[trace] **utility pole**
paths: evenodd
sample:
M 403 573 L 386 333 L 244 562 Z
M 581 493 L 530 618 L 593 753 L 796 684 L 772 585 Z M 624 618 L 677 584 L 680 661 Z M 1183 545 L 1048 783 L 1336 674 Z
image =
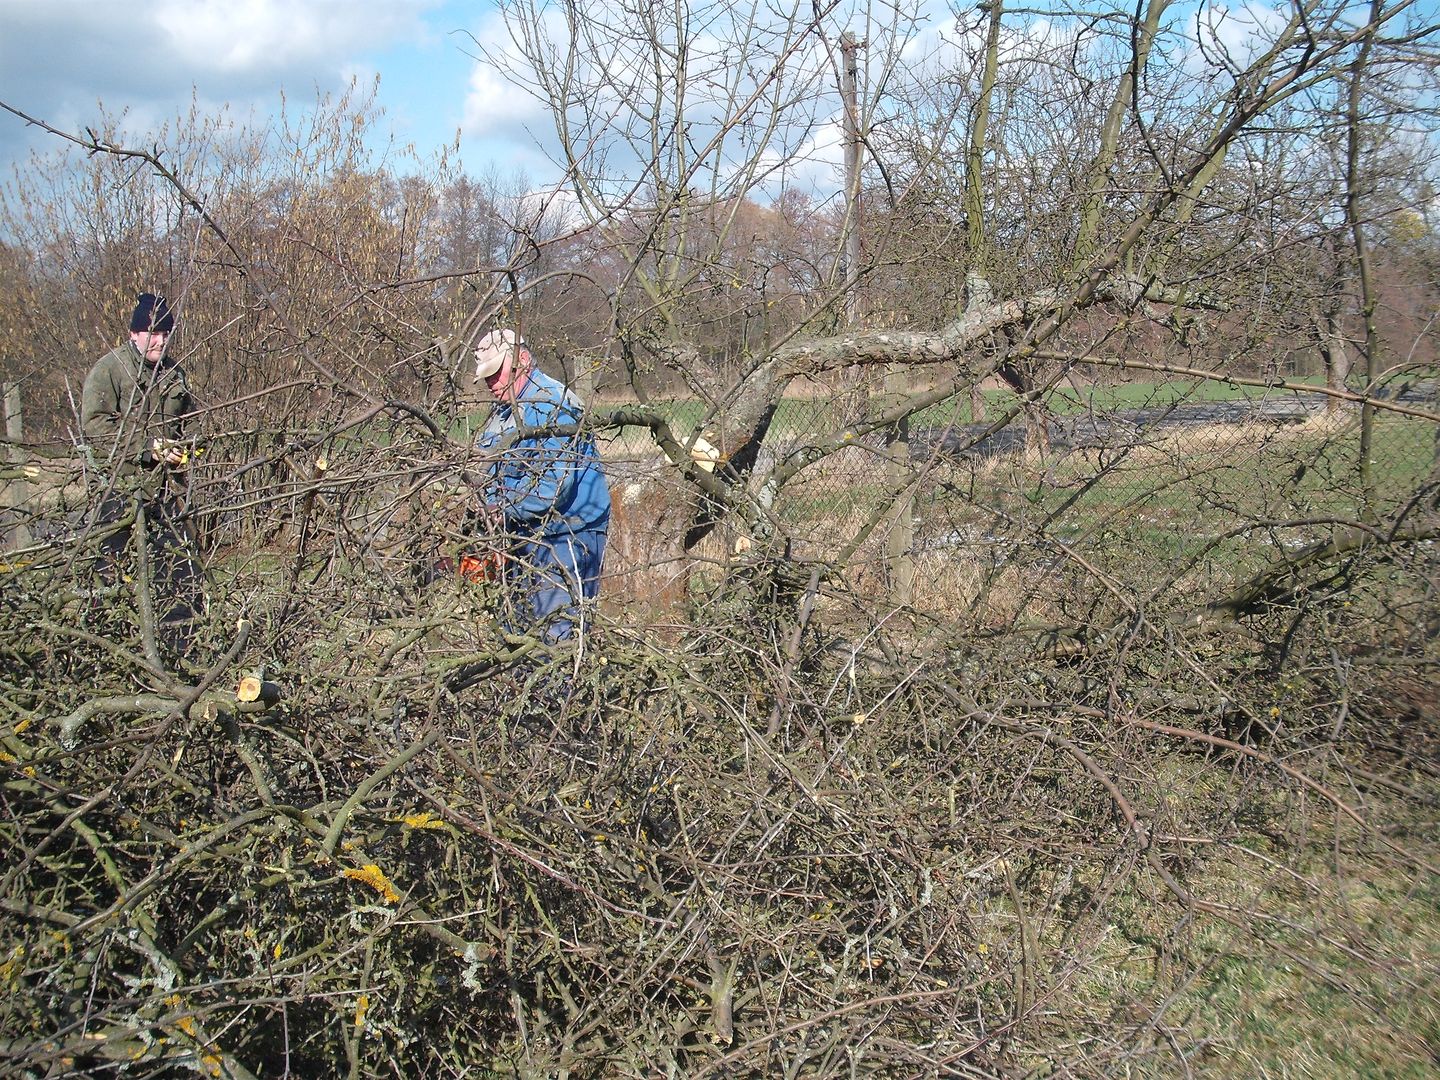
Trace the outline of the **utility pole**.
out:
M 863 138 L 858 87 L 858 51 L 866 45 L 848 31 L 841 36 L 842 69 L 841 92 L 843 101 L 847 232 L 844 253 L 844 306 L 847 328 L 856 329 L 863 316 L 860 282 L 862 227 L 861 174 Z M 886 532 L 886 570 L 891 602 L 906 607 L 913 598 L 914 568 L 914 506 L 907 418 L 886 431 L 887 474 L 896 493 Z M 892 364 L 886 368 L 882 400 L 886 409 L 901 400 L 908 389 L 905 367 Z
M 854 328 L 859 318 L 858 286 L 861 256 L 861 210 L 860 197 L 862 144 L 858 95 L 858 51 L 863 45 L 847 30 L 841 36 L 842 76 L 841 90 L 844 116 L 844 140 L 847 231 L 844 258 L 844 306 L 847 328 Z

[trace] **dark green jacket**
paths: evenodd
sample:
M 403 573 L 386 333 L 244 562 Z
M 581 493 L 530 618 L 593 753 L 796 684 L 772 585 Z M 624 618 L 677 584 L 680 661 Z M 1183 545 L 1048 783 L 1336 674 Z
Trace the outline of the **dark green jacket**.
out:
M 192 411 L 193 404 L 183 369 L 165 360 L 155 365 L 148 362 L 128 340 L 98 360 L 85 378 L 81 403 L 81 427 L 98 465 L 111 467 L 118 476 L 156 464 L 150 447 L 154 438 L 175 439 L 182 435 L 180 417 Z

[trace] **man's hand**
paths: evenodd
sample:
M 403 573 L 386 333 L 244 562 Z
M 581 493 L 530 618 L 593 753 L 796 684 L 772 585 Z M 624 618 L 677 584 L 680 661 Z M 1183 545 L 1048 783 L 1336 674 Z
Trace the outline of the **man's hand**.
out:
M 188 444 L 184 442 L 167 440 L 156 438 L 151 442 L 151 453 L 154 460 L 158 463 L 171 468 L 184 468 L 189 466 L 191 454 Z
M 488 532 L 497 533 L 503 530 L 504 520 L 500 509 L 492 503 L 485 501 L 483 497 L 477 496 L 472 503 L 472 512 L 483 528 Z

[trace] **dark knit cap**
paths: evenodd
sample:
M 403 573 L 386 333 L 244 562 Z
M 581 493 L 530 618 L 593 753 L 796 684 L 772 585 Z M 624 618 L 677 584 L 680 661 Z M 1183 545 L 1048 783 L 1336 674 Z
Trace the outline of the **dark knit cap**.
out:
M 175 322 L 174 316 L 165 298 L 149 293 L 141 293 L 137 299 L 137 305 L 132 316 L 130 326 L 131 332 L 172 332 Z

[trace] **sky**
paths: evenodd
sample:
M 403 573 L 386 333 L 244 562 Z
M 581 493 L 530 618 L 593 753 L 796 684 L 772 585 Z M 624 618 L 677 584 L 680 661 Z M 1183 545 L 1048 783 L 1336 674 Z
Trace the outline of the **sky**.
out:
M 385 111 L 388 130 L 399 144 L 413 143 L 422 160 L 460 139 L 459 163 L 473 175 L 522 176 L 540 188 L 560 178 L 543 149 L 551 124 L 537 104 L 481 57 L 477 41 L 502 52 L 512 47 L 493 0 L 0 0 L 0 102 L 69 132 L 97 126 L 103 113 L 121 114 L 127 134 L 138 139 L 189 109 L 192 98 L 207 113 L 228 104 L 232 116 L 260 121 L 278 111 L 282 93 L 293 110 L 355 83 L 368 88 L 378 76 L 377 102 Z M 866 20 L 894 19 L 907 53 L 902 71 L 917 76 L 916 55 L 943 56 L 957 31 L 948 0 L 843 0 L 830 21 L 866 33 Z M 1246 28 L 1275 17 L 1265 9 L 1284 0 L 1212 0 L 1203 7 L 1217 27 L 1211 37 L 1236 55 Z M 837 102 L 824 103 L 803 145 L 786 146 L 786 154 L 811 155 L 816 171 L 838 179 L 841 152 Z M 0 182 L 29 161 L 31 150 L 62 146 L 59 140 L 0 110 Z M 734 26 L 717 19 L 697 29 L 723 44 L 759 26 L 775 6 L 763 0 L 734 0 Z M 973 3 L 955 3 L 977 29 Z M 888 28 L 875 23 L 870 41 L 884 40 Z M 1021 34 L 1045 36 L 1034 18 Z M 1419 9 L 1433 13 L 1440 0 L 1419 0 Z M 552 19 L 558 7 L 531 0 Z M 1190 0 L 1182 0 L 1176 11 L 1199 11 Z M 603 11 L 606 0 L 589 0 L 592 10 Z
M 562 177 L 543 147 L 555 141 L 548 114 L 482 57 L 480 43 L 502 52 L 514 50 L 493 0 L 0 0 L 0 102 L 63 131 L 80 133 L 120 114 L 122 133 L 135 143 L 196 105 L 207 114 L 228 106 L 231 118 L 264 120 L 278 111 L 283 96 L 291 113 L 354 84 L 367 89 L 379 78 L 376 100 L 386 116 L 374 139 L 381 142 L 388 132 L 399 145 L 413 144 L 422 160 L 459 141 L 458 163 L 473 176 L 520 177 L 542 190 Z M 28 168 L 33 151 L 62 148 L 63 141 L 0 109 L 0 182 L 10 179 L 12 167 Z M 837 187 L 842 156 L 838 115 L 821 119 L 808 148 L 817 171 L 834 177 L 821 186 Z M 903 0 L 942 10 L 945 0 Z M 870 0 L 841 0 L 864 13 Z
M 475 37 L 493 38 L 498 29 L 493 4 L 469 0 L 0 0 L 0 101 L 67 132 L 97 125 L 102 101 L 109 114 L 126 111 L 125 127 L 140 134 L 188 109 L 193 94 L 204 111 L 228 103 L 236 115 L 265 117 L 278 110 L 282 90 L 293 107 L 344 89 L 352 79 L 367 87 L 379 75 L 378 100 L 399 143 L 413 142 L 423 157 L 461 135 L 464 164 L 473 172 L 494 164 L 542 178 L 551 169 L 524 126 L 539 117 L 476 58 Z M 0 173 L 28 160 L 30 150 L 57 146 L 57 140 L 7 113 L 0 113 Z
M 122 132 L 137 142 L 195 104 L 206 113 L 228 105 L 231 117 L 264 119 L 278 111 L 282 95 L 292 111 L 354 84 L 367 88 L 379 77 L 377 100 L 398 144 L 413 143 L 422 159 L 460 138 L 459 162 L 471 175 L 522 176 L 541 189 L 561 176 L 542 146 L 555 140 L 548 115 L 481 56 L 481 43 L 499 52 L 515 51 L 494 0 L 0 0 L 0 102 L 69 133 L 99 126 L 102 115 L 123 114 Z M 868 20 L 889 18 L 916 27 L 901 7 L 934 13 L 933 28 L 952 22 L 946 0 L 901 0 L 872 7 L 872 0 L 840 0 L 834 32 L 850 18 L 863 35 Z M 0 110 L 0 183 L 36 149 L 58 148 L 62 140 Z M 807 150 L 835 188 L 841 161 L 838 102 L 823 106 L 834 114 L 819 116 Z M 775 16 L 768 0 L 735 0 L 734 26 L 712 17 L 697 33 L 732 40 Z M 532 0 L 545 19 L 557 18 L 557 6 Z M 607 0 L 590 0 L 590 11 L 603 13 Z

